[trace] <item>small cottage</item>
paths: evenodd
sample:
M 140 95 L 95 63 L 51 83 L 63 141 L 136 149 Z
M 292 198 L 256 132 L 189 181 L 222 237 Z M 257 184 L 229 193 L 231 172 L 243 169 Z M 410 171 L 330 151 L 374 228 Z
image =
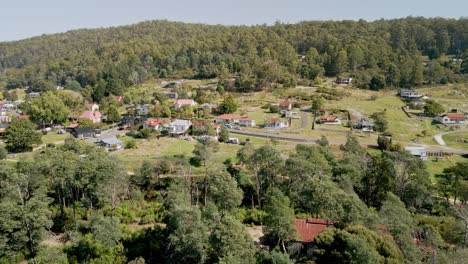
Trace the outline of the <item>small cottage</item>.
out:
M 233 114 L 223 114 L 217 117 L 216 116 L 215 122 L 219 124 L 223 123 L 230 124 L 238 124 L 241 117 L 239 115 Z
M 337 78 L 334 83 L 340 85 L 348 85 L 352 84 L 353 78 Z
M 112 137 L 100 140 L 97 144 L 98 145 L 111 151 L 116 150 L 122 149 L 124 144 L 124 142 L 118 139 L 114 136 L 115 137 Z
M 436 118 L 436 121 L 446 125 L 465 125 L 465 116 L 464 114 L 450 113 L 448 114 L 444 114 Z
M 270 118 L 265 120 L 264 128 L 271 128 L 276 129 L 287 128 L 289 123 L 281 121 L 279 118 Z
M 292 110 L 292 103 L 288 101 L 284 101 L 286 102 L 281 102 L 279 103 L 279 107 L 281 111 L 288 111 Z
M 71 129 L 70 134 L 74 136 L 76 138 L 81 139 L 88 138 L 96 136 L 95 135 L 94 129 L 92 128 L 87 127 L 85 128 L 76 127 L 76 128 Z
M 79 119 L 88 119 L 92 121 L 94 123 L 100 123 L 102 119 L 102 115 L 99 111 L 99 106 L 95 103 L 92 104 L 88 106 L 88 110 L 84 111 L 79 117 Z
M 409 152 L 412 156 L 416 157 L 424 161 L 426 161 L 428 158 L 426 149 L 423 147 L 405 147 L 405 151 Z
M 322 116 L 324 117 L 320 117 L 319 121 L 321 124 L 328 125 L 340 125 L 342 124 L 341 119 L 335 116 Z
M 257 124 L 255 124 L 255 120 L 252 119 L 247 117 L 242 117 L 238 119 L 238 122 L 239 126 L 252 127 L 253 127 Z
M 143 123 L 143 128 L 150 128 L 155 131 L 159 130 L 161 123 L 159 120 L 152 118 L 148 119 Z
M 163 124 L 162 130 L 165 131 L 171 135 L 175 136 L 176 135 L 185 135 L 192 124 L 193 123 L 189 120 L 185 120 L 175 119 L 171 123 L 164 125 Z
M 175 109 L 179 109 L 184 106 L 195 106 L 196 104 L 196 102 L 192 99 L 177 99 L 174 103 L 173 105 Z

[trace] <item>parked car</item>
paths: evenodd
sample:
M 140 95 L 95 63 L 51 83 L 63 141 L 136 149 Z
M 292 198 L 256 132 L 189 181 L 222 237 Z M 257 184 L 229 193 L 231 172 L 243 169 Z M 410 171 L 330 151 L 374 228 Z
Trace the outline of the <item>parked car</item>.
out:
M 232 129 L 233 128 L 231 124 L 225 124 L 224 126 L 229 129 Z
M 65 132 L 65 130 L 63 129 L 59 129 L 57 132 L 57 134 L 64 134 Z
M 239 139 L 237 138 L 227 138 L 229 139 L 225 142 L 228 144 L 239 144 Z

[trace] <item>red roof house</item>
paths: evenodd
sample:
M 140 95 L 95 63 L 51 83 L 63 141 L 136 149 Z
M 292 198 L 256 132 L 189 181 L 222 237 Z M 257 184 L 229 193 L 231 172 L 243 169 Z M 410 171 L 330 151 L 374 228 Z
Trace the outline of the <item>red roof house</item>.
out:
M 196 102 L 192 99 L 177 99 L 174 103 L 174 108 L 178 109 L 184 106 L 195 106 L 196 104 Z
M 341 119 L 337 118 L 339 117 L 333 116 L 324 116 L 319 118 L 320 122 L 320 123 L 325 124 L 333 124 L 340 125 L 341 123 Z
M 158 130 L 161 124 L 161 122 L 159 120 L 152 118 L 146 120 L 143 126 L 145 128 L 150 128 L 154 130 Z
M 443 124 L 450 125 L 464 125 L 465 123 L 465 118 L 464 114 L 450 113 L 448 114 L 444 114 L 438 117 L 436 120 Z
M 216 117 L 216 123 L 238 123 L 239 119 L 241 119 L 241 117 L 235 114 L 223 114 Z
M 279 106 L 281 110 L 291 110 L 292 108 L 292 103 L 288 101 L 283 102 L 279 103 Z
M 297 238 L 297 242 L 307 243 L 311 242 L 321 233 L 326 229 L 331 226 L 333 226 L 333 221 L 321 219 L 310 218 L 305 220 L 303 219 L 295 219 L 294 222 L 297 232 L 298 237 Z

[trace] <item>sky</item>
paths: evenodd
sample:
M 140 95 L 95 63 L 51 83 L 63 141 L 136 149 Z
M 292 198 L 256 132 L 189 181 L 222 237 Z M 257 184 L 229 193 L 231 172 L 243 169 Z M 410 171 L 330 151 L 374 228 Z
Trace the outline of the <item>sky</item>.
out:
M 188 0 L 38 0 L 0 0 L 0 41 L 6 41 L 17 40 L 45 34 L 64 32 L 69 30 L 85 28 L 97 28 L 133 24 L 141 21 L 163 19 L 174 21 L 232 25 L 272 24 L 278 21 L 286 23 L 293 23 L 306 20 L 325 20 L 364 19 L 369 21 L 384 18 L 398 18 L 412 16 L 457 18 L 468 16 L 468 0 L 312 0 Z

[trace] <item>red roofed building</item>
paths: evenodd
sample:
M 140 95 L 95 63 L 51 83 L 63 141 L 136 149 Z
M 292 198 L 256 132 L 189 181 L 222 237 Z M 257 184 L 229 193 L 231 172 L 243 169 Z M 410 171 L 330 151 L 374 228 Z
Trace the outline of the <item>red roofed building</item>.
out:
M 326 125 L 341 125 L 341 119 L 335 116 L 324 116 L 319 118 L 320 122 L 320 123 Z
M 294 222 L 297 232 L 297 242 L 307 243 L 311 242 L 321 233 L 326 229 L 331 226 L 333 226 L 333 221 L 329 220 L 310 218 L 306 220 L 302 219 L 295 219 Z
M 449 114 L 444 114 L 436 118 L 437 121 L 443 124 L 448 125 L 464 125 L 465 123 L 465 118 L 464 114 L 451 113 Z
M 29 120 L 30 119 L 30 115 L 18 115 L 18 119 L 25 119 Z
M 238 123 L 241 117 L 235 114 L 223 114 L 217 117 L 216 118 L 216 123 L 229 123 L 233 124 L 234 123 Z
M 94 104 L 89 105 L 89 110 L 84 111 L 79 117 L 79 119 L 90 119 L 93 123 L 97 123 L 101 122 L 102 115 L 99 111 L 99 107 L 96 103 L 92 103 Z
M 287 128 L 289 123 L 281 121 L 279 118 L 269 118 L 271 119 L 266 119 L 265 122 L 264 127 L 267 128 L 276 128 L 274 129 Z
M 280 110 L 286 111 L 290 111 L 292 108 L 292 103 L 288 101 L 283 102 L 279 103 L 279 106 Z
M 143 125 L 143 128 L 150 128 L 156 131 L 157 130 L 159 130 L 161 123 L 159 120 L 152 118 L 150 118 L 145 121 Z

